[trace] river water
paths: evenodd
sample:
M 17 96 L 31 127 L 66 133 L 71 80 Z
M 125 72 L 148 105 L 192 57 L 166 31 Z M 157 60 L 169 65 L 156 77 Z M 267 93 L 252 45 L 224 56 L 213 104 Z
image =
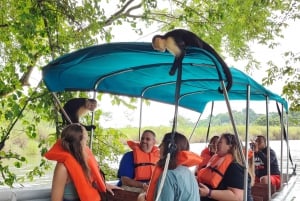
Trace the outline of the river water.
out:
M 52 181 L 52 176 L 53 170 L 50 170 L 47 174 L 41 177 L 35 178 L 33 182 L 26 182 L 21 184 L 17 184 L 13 187 L 17 188 L 28 187 L 32 187 L 39 186 L 37 187 L 46 186 L 50 186 Z M 291 156 L 294 164 L 297 164 L 297 168 L 300 164 L 300 140 L 290 140 L 289 143 Z M 280 163 L 281 149 L 281 142 L 279 141 L 271 141 L 270 144 L 271 148 L 276 152 L 279 163 Z M 205 148 L 206 144 L 204 143 L 192 143 L 191 146 L 191 151 L 192 151 L 198 154 Z M 283 159 L 284 163 L 283 168 L 283 173 L 286 173 L 286 167 L 285 163 L 287 159 L 286 143 L 284 141 L 283 146 Z M 29 167 L 30 169 L 30 165 L 26 166 L 26 167 L 19 169 L 17 173 L 16 174 L 20 175 L 24 175 L 28 170 Z M 289 173 L 292 173 L 291 164 L 290 162 L 289 165 Z M 118 164 L 112 164 L 113 169 L 114 168 L 118 168 Z M 0 189 L 7 188 L 9 188 L 4 186 L 0 186 Z M 300 170 L 298 169 L 296 174 L 300 174 Z

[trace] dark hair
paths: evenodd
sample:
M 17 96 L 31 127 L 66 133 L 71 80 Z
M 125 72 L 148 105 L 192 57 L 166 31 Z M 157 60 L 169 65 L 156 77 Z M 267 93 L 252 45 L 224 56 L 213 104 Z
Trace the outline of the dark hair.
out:
M 187 152 L 189 149 L 189 143 L 187 139 L 183 134 L 176 132 L 175 131 L 174 140 L 174 141 L 176 148 L 171 154 L 169 164 L 168 169 L 175 169 L 177 166 L 177 156 L 178 152 L 186 150 Z M 159 167 L 163 168 L 165 164 L 167 155 L 168 154 L 171 141 L 172 133 L 168 133 L 166 134 L 165 134 L 161 144 L 160 148 L 162 148 L 162 154 L 161 158 L 157 163 Z
M 214 141 L 219 139 L 219 136 L 216 135 L 212 137 L 211 138 L 209 142 L 210 145 L 213 141 Z
M 90 177 L 90 170 L 84 157 L 84 148 L 81 143 L 82 140 L 84 135 L 84 132 L 86 132 L 84 127 L 77 123 L 74 123 L 67 126 L 62 130 L 61 137 L 62 145 L 63 149 L 70 153 L 76 160 L 80 165 L 81 166 L 86 177 L 88 180 Z
M 222 137 L 226 140 L 226 144 L 228 145 L 237 146 L 238 143 L 236 142 L 238 142 L 235 135 L 234 135 L 230 133 L 225 133 L 220 137 Z
M 263 139 L 265 145 L 267 146 L 266 137 L 262 135 L 257 135 L 257 138 L 259 138 Z

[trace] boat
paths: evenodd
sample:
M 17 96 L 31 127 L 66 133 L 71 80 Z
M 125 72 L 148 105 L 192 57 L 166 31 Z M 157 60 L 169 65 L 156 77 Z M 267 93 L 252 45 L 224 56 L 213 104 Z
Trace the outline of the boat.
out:
M 57 100 L 56 93 L 67 91 L 90 91 L 96 93 L 106 93 L 143 99 L 174 105 L 175 110 L 172 131 L 176 130 L 178 106 L 197 112 L 202 113 L 210 101 L 225 101 L 235 135 L 239 136 L 231 110 L 230 100 L 244 100 L 249 110 L 249 101 L 265 101 L 267 112 L 269 100 L 276 102 L 281 119 L 282 127 L 282 142 L 288 143 L 288 136 L 285 129 L 286 125 L 284 119 L 288 113 L 288 105 L 285 99 L 263 87 L 249 76 L 236 68 L 222 66 L 214 54 L 200 48 L 187 48 L 185 56 L 182 63 L 182 67 L 177 70 L 176 74 L 172 76 L 169 72 L 174 60 L 174 56 L 167 52 L 158 52 L 153 50 L 151 42 L 120 42 L 116 43 L 110 43 L 88 47 L 62 56 L 51 62 L 42 69 L 44 84 Z M 256 185 L 252 187 L 254 201 L 277 200 L 285 200 L 297 180 L 295 173 L 290 171 L 288 158 L 285 165 L 287 171 L 283 174 L 283 165 L 281 161 L 282 186 L 278 191 L 274 190 L 271 185 Z M 50 188 L 41 193 L 37 190 L 31 189 L 17 191 L 11 190 L 6 194 L 7 200 L 50 200 Z M 137 193 L 126 191 L 115 190 L 115 196 L 103 195 L 104 200 L 115 201 L 135 200 Z M 246 129 L 245 140 L 246 149 L 248 149 L 248 129 Z M 247 168 L 247 155 L 244 161 Z M 31 195 L 30 199 L 24 195 Z M 280 159 L 283 160 L 282 151 Z M 0 201 L 4 200 L 1 195 Z M 290 152 L 287 145 L 287 152 Z M 247 187 L 247 181 L 244 186 Z

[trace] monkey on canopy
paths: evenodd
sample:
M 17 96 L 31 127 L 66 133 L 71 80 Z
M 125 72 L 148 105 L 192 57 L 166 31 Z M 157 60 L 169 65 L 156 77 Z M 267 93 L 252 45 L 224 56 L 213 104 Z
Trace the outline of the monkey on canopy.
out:
M 191 47 L 198 47 L 203 49 L 214 55 L 222 66 L 228 80 L 227 89 L 228 91 L 231 87 L 232 83 L 232 77 L 228 66 L 215 50 L 211 46 L 201 39 L 194 33 L 187 30 L 181 29 L 175 29 L 163 35 L 155 35 L 152 39 L 152 45 L 155 50 L 162 52 L 168 51 L 175 56 L 174 62 L 172 67 L 169 73 L 170 75 L 174 75 L 179 66 L 180 68 L 184 57 L 186 52 L 186 47 L 190 46 Z

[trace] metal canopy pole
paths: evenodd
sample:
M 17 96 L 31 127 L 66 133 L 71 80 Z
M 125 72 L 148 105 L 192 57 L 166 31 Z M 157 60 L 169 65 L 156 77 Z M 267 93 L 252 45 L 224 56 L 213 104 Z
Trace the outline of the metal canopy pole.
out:
M 225 87 L 225 85 L 224 81 L 221 81 L 221 85 L 223 90 L 223 94 L 225 99 L 228 110 L 228 111 L 233 128 L 234 132 L 234 133 L 236 137 L 236 139 L 239 139 L 237 130 L 234 120 L 230 104 L 227 91 Z M 241 143 L 238 143 L 239 151 L 239 153 L 243 162 L 244 165 L 245 163 L 245 159 L 242 148 Z
M 90 138 L 89 147 L 92 151 L 92 143 L 94 135 L 94 129 L 92 128 L 90 134 Z M 94 119 L 95 119 L 94 115 L 94 111 L 92 111 L 91 121 L 91 125 L 94 125 Z M 97 93 L 95 89 L 94 91 L 93 95 L 93 99 L 97 100 L 96 99 L 96 95 Z
M 170 157 L 173 152 L 177 149 L 175 142 L 175 134 L 177 127 L 177 120 L 179 101 L 180 96 L 180 92 L 182 73 L 182 65 L 180 65 L 177 70 L 177 76 L 175 94 L 175 109 L 173 123 L 172 131 L 171 136 L 171 140 L 168 146 L 168 153 L 167 153 L 165 165 L 163 171 L 160 185 L 158 186 L 157 195 L 155 201 L 156 201 L 159 199 L 165 180 L 166 174 L 168 169 Z
M 267 172 L 268 178 L 267 176 L 268 184 L 268 200 L 271 200 L 271 187 L 270 170 L 270 148 L 269 141 L 270 143 L 269 136 L 269 98 L 270 97 L 266 96 L 266 119 L 267 129 L 266 127 L 267 131 Z
M 245 160 L 244 178 L 244 189 L 248 189 L 248 172 L 249 168 L 248 159 L 248 151 L 249 133 L 249 113 L 250 95 L 250 85 L 247 85 L 247 92 L 246 109 L 246 117 L 245 140 L 245 154 L 244 152 Z M 247 200 L 248 194 L 247 190 L 244 190 L 244 200 Z
M 196 128 L 198 125 L 200 121 L 202 114 L 201 112 L 194 127 L 188 140 L 190 141 L 196 129 Z

